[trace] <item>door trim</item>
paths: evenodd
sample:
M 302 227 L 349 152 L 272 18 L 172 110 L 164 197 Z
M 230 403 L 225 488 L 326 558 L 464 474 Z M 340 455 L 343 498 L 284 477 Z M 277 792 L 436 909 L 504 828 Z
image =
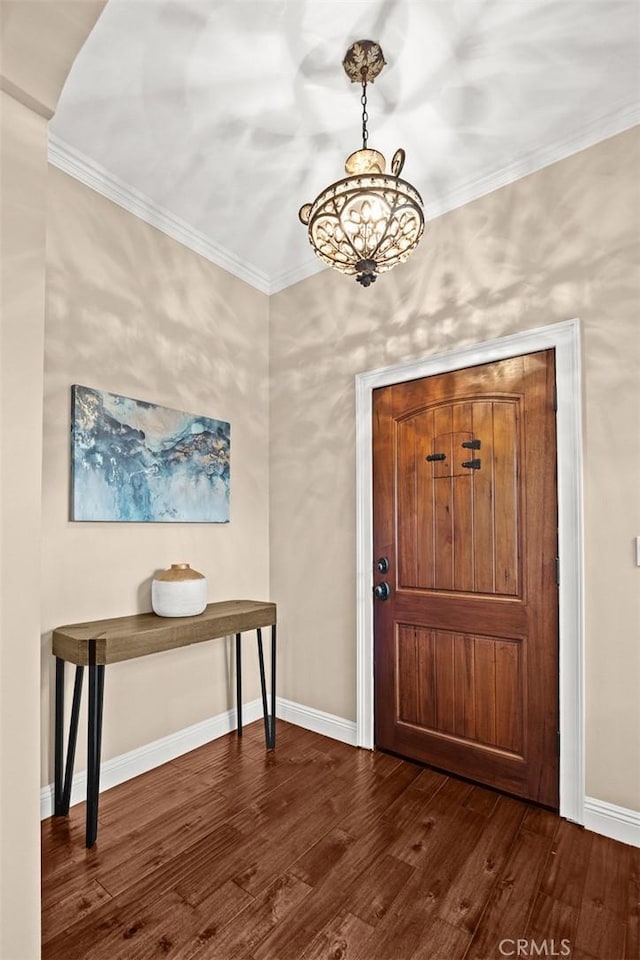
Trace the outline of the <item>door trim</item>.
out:
M 582 397 L 580 354 L 580 321 L 574 319 L 356 375 L 357 604 L 357 745 L 371 750 L 374 746 L 372 563 L 373 534 L 372 487 L 372 391 L 376 388 L 553 348 L 556 352 L 558 493 L 559 589 L 560 815 L 579 824 L 584 824 L 584 651 Z

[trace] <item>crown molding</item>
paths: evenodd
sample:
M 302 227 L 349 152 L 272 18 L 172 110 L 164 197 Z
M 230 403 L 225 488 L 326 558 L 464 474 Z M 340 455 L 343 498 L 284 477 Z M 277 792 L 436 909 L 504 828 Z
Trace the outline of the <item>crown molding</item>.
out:
M 218 245 L 201 232 L 110 172 L 94 160 L 50 132 L 48 146 L 48 159 L 51 164 L 139 218 L 228 272 L 266 294 L 271 292 L 269 279 L 266 274 Z
M 218 266 L 267 295 L 275 294 L 328 268 L 315 257 L 271 277 L 254 266 L 221 247 L 204 234 L 117 177 L 95 161 L 51 133 L 49 139 L 48 158 L 50 163 Z M 448 192 L 430 196 L 426 189 L 425 220 L 430 221 L 544 168 L 640 124 L 640 103 L 625 103 L 615 108 L 606 115 L 559 140 L 522 154 L 492 173 L 471 179 Z
M 306 261 L 306 262 L 290 269 L 286 270 L 272 278 L 270 285 L 270 294 L 273 295 L 299 282 L 330 268 L 314 255 Z
M 425 221 L 430 221 L 519 180 L 557 162 L 619 134 L 640 124 L 640 103 L 624 103 L 615 108 L 606 115 L 557 141 L 522 154 L 500 168 L 484 176 L 471 178 L 450 191 L 432 196 L 423 188 L 425 199 Z M 323 263 L 311 261 L 285 272 L 271 279 L 270 294 L 278 292 L 293 284 L 308 278 L 327 268 Z
M 484 176 L 472 178 L 453 189 L 431 199 L 428 194 L 425 204 L 425 220 L 429 221 L 519 180 L 634 127 L 640 123 L 640 102 L 621 104 L 602 117 L 583 126 L 579 129 L 558 140 L 522 154 L 500 168 Z

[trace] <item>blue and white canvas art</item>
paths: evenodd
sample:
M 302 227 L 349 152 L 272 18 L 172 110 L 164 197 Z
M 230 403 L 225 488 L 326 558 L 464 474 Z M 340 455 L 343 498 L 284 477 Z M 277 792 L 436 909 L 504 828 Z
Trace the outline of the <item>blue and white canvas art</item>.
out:
M 82 521 L 185 522 L 228 522 L 230 490 L 230 426 L 228 422 L 195 415 L 79 385 L 72 385 L 72 520 Z

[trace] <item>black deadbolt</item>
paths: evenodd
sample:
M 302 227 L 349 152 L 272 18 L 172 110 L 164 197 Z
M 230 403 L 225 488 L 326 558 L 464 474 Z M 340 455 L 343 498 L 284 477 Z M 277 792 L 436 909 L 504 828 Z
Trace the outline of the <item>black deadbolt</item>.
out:
M 387 573 L 389 569 L 389 562 L 387 557 L 380 557 L 377 561 L 377 568 L 380 573 Z
M 374 594 L 377 599 L 382 600 L 387 600 L 390 595 L 391 590 L 388 583 L 382 582 L 374 587 Z

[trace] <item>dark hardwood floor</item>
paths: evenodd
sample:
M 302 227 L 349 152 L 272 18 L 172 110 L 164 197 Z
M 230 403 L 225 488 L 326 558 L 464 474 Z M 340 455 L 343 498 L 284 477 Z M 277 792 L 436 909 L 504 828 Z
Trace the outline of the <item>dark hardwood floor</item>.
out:
M 500 960 L 504 957 L 556 956 L 579 960 L 638 960 L 640 850 L 589 833 L 544 810 L 384 754 L 358 750 L 279 721 L 276 753 L 265 754 L 262 723 L 249 725 L 241 742 L 232 734 L 102 794 L 98 842 L 91 851 L 84 848 L 84 804 L 73 807 L 69 818 L 49 819 L 43 823 L 43 960 L 357 960 Z

